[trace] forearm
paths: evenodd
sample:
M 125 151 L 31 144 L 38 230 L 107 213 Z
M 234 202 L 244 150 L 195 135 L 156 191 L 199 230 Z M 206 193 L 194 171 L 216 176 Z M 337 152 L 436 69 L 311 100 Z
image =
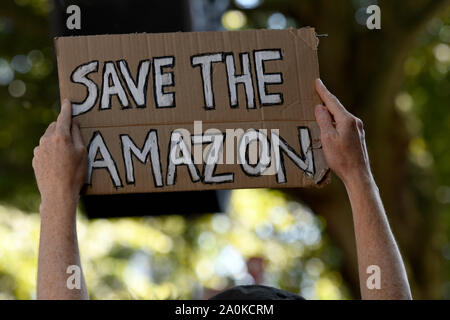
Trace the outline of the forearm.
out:
M 411 295 L 408 281 L 402 258 L 390 228 L 380 196 L 379 191 L 370 172 L 344 182 L 346 186 L 352 208 L 357 248 L 358 261 L 361 293 L 363 299 L 411 299 Z M 379 289 L 375 288 L 369 289 L 367 283 L 367 279 L 371 276 L 372 272 L 368 273 L 367 268 L 374 265 L 380 268 L 380 280 L 381 285 Z
M 41 208 L 41 228 L 39 249 L 38 268 L 37 295 L 37 299 L 88 299 L 87 289 L 81 267 L 77 239 L 75 211 L 76 211 L 76 201 L 54 201 L 51 203 L 43 201 Z M 67 283 L 72 274 L 75 276 L 80 276 L 80 289 L 74 288 Z M 69 266 L 77 266 L 78 270 L 67 273 Z

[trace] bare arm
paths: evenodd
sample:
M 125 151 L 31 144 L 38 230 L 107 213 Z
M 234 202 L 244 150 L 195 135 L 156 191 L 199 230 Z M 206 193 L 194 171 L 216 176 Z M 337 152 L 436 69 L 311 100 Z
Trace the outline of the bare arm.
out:
M 41 194 L 41 228 L 38 264 L 37 299 L 88 299 L 87 289 L 81 267 L 77 240 L 76 223 L 76 209 L 80 190 L 83 184 L 86 170 L 86 152 L 81 137 L 80 130 L 77 124 L 72 122 L 70 101 L 65 100 L 61 108 L 61 112 L 56 122 L 50 125 L 41 139 L 39 145 L 34 151 L 33 166 L 39 190 Z
M 325 105 L 316 106 L 315 115 L 320 128 L 322 145 L 326 160 L 331 169 L 340 177 L 346 188 L 352 208 L 356 240 L 361 294 L 363 299 L 412 299 L 407 277 L 403 262 L 392 232 L 380 197 L 378 188 L 371 172 L 365 141 L 365 135 L 362 121 L 351 114 L 346 110 L 336 97 L 329 92 L 320 80 L 316 80 L 316 89 Z M 380 289 L 367 284 L 368 278 L 379 270 L 380 279 Z

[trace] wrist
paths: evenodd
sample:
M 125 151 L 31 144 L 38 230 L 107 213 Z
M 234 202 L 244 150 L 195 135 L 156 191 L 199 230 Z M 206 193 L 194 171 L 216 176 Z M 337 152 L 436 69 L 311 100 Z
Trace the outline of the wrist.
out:
M 74 194 L 70 192 L 62 192 L 62 189 L 61 192 L 56 192 L 50 195 L 42 195 L 42 199 L 40 207 L 41 218 L 43 221 L 48 220 L 57 221 L 61 221 L 65 223 L 70 223 L 75 221 L 77 205 L 78 201 L 78 196 L 74 196 Z
M 41 193 L 41 199 L 42 203 L 52 205 L 58 204 L 67 203 L 77 202 L 79 198 L 79 192 L 74 190 L 73 188 L 62 186 L 57 186 L 51 189 L 49 188 L 42 192 Z
M 351 172 L 342 177 L 342 180 L 347 190 L 350 191 L 365 190 L 373 188 L 377 188 L 376 184 L 370 169 L 364 169 L 362 170 L 356 170 L 353 172 Z

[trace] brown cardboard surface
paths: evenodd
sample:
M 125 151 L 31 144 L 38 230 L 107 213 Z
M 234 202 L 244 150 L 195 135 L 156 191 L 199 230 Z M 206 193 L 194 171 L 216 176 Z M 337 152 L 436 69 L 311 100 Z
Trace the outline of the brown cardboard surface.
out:
M 97 85 L 97 96 L 91 108 L 83 113 L 75 115 L 80 123 L 85 143 L 90 147 L 95 133 L 100 134 L 117 170 L 120 181 L 119 186 L 115 186 L 107 168 L 93 168 L 86 194 L 102 194 L 266 187 L 276 188 L 310 186 L 321 184 L 327 181 L 326 174 L 328 170 L 320 146 L 319 133 L 314 116 L 314 106 L 321 102 L 314 89 L 314 80 L 319 77 L 317 54 L 318 41 L 313 28 L 281 30 L 257 30 L 225 32 L 108 35 L 55 38 L 61 98 L 67 98 L 76 104 L 83 103 L 88 95 L 87 87 L 75 79 L 76 70 L 80 71 L 80 66 L 89 64 L 97 66 L 83 79 Z M 307 158 L 301 150 L 299 127 L 308 128 L 313 155 L 314 173 L 308 177 L 285 153 L 283 159 L 286 181 L 278 184 L 276 174 L 253 176 L 245 172 L 240 164 L 218 164 L 213 174 L 233 173 L 232 182 L 208 183 L 204 178 L 204 164 L 196 164 L 200 179 L 192 182 L 187 165 L 176 166 L 176 179 L 173 185 L 166 185 L 170 136 L 174 130 L 182 128 L 194 133 L 194 121 L 202 121 L 203 131 L 214 128 L 224 133 L 228 129 L 268 129 L 268 142 L 272 143 L 270 129 L 278 129 L 280 137 L 287 142 L 292 149 L 307 162 Z M 134 182 L 127 181 L 121 135 L 128 135 L 136 146 L 141 149 L 150 130 L 156 131 L 163 185 L 159 187 L 155 186 L 151 156 L 143 164 L 133 155 Z M 254 99 L 249 99 L 243 84 L 237 85 L 237 105 L 230 106 L 230 92 L 226 64 L 227 54 L 234 58 L 235 76 L 244 73 L 241 54 L 248 56 Z M 211 63 L 213 107 L 209 106 L 205 94 L 205 82 L 200 65 L 194 66 L 192 56 L 219 54 L 222 61 Z M 282 100 L 272 105 L 262 105 L 264 98 L 259 94 L 262 75 L 279 74 L 282 83 L 266 85 L 266 94 L 282 93 Z M 122 60 L 126 61 L 127 70 L 135 86 L 139 83 L 138 71 L 146 72 L 143 63 L 149 65 L 149 74 L 144 78 L 145 103 L 136 100 L 124 76 L 125 69 Z M 104 75 L 111 69 L 117 73 L 124 94 L 122 101 L 117 94 L 102 99 L 103 94 L 116 83 Z M 263 61 L 258 78 L 256 55 L 261 51 L 281 54 L 277 59 Z M 169 84 L 159 91 L 155 73 L 159 71 L 164 74 L 172 73 Z M 157 107 L 156 91 L 166 96 L 173 92 L 174 101 L 165 100 L 170 107 Z M 171 64 L 160 69 L 155 67 L 161 57 L 172 57 Z M 102 159 L 98 155 L 93 155 L 90 162 Z M 249 108 L 248 103 L 253 101 L 253 108 Z M 224 146 L 223 155 L 229 150 Z

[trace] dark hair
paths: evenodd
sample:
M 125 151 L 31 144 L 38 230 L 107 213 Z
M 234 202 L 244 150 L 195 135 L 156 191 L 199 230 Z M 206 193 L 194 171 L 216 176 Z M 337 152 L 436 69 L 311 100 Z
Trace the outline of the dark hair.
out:
M 210 298 L 210 300 L 305 300 L 304 298 L 296 294 L 275 288 L 266 286 L 258 285 L 248 285 L 244 286 L 237 286 L 230 289 L 224 291 Z

